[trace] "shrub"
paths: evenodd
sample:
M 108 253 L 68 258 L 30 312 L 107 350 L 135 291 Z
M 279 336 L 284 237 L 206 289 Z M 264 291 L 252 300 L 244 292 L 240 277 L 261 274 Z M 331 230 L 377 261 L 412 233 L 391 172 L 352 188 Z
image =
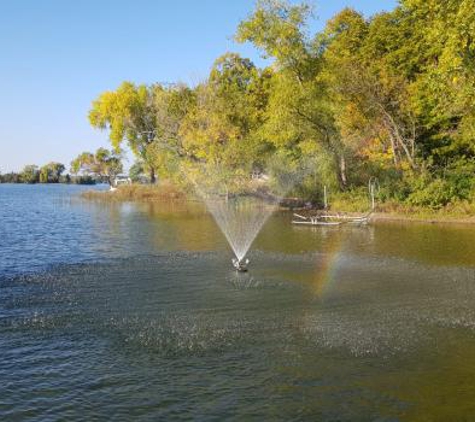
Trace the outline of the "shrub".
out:
M 432 181 L 431 181 L 425 186 L 412 192 L 407 199 L 407 201 L 410 205 L 428 207 L 434 209 L 438 209 L 447 205 L 457 198 L 457 193 L 455 187 L 447 180 L 438 178 Z

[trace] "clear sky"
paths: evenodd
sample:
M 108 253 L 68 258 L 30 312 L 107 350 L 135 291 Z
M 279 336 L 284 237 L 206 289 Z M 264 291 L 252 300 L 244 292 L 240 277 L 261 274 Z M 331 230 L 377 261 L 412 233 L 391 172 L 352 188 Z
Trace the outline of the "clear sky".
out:
M 27 164 L 42 165 L 50 161 L 58 161 L 67 164 L 80 152 L 108 145 L 107 133 L 96 131 L 89 127 L 87 115 L 91 101 L 103 91 L 114 89 L 124 80 L 143 83 L 179 81 L 193 83 L 205 78 L 215 58 L 227 51 L 236 51 L 260 63 L 257 52 L 249 46 L 236 45 L 231 38 L 239 22 L 253 10 L 255 0 L 0 0 L 0 172 L 17 171 Z M 328 18 L 347 5 L 369 16 L 381 10 L 391 10 L 396 4 L 396 0 L 321 0 L 315 2 L 316 21 L 312 25 L 312 30 L 320 30 Z

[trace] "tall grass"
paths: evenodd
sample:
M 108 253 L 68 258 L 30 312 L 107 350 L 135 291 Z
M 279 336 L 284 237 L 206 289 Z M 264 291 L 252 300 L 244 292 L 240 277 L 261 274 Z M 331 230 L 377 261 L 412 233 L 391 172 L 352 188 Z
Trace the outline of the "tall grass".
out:
M 136 184 L 119 186 L 117 190 L 113 191 L 88 191 L 83 193 L 82 196 L 87 199 L 94 200 L 115 201 L 120 202 L 137 201 L 148 202 L 168 200 L 184 200 L 188 197 L 187 193 L 179 189 L 170 183 L 166 182 L 162 182 L 155 185 L 148 185 Z

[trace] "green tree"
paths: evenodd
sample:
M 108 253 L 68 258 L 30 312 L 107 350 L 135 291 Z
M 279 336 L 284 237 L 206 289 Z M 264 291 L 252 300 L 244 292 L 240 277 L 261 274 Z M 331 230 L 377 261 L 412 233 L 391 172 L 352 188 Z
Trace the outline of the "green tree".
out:
M 133 183 L 134 182 L 140 182 L 145 173 L 145 170 L 143 162 L 139 161 L 137 161 L 130 167 L 129 172 L 129 176 Z
M 81 154 L 71 162 L 71 171 L 75 174 L 82 173 L 88 176 L 95 176 L 112 186 L 113 182 L 117 175 L 123 171 L 123 167 L 121 161 L 120 156 L 117 154 L 104 148 L 99 148 L 95 153 L 85 152 Z
M 23 168 L 23 169 L 20 175 L 20 179 L 23 183 L 27 183 L 32 184 L 37 183 L 39 180 L 39 171 L 38 166 L 34 165 L 28 165 Z
M 156 114 L 156 138 L 149 151 L 155 167 L 161 177 L 173 180 L 176 183 L 183 183 L 182 175 L 179 169 L 181 161 L 188 160 L 198 160 L 186 146 L 183 128 L 186 116 L 197 107 L 196 99 L 196 91 L 182 84 L 166 86 L 158 85 L 154 85 L 154 106 Z M 146 169 L 146 163 L 144 163 L 144 169 Z
M 62 174 L 65 170 L 65 166 L 61 163 L 51 162 L 40 168 L 39 179 L 40 183 L 59 183 Z
M 264 142 L 259 130 L 263 120 L 263 114 L 267 101 L 267 81 L 270 73 L 266 70 L 260 72 L 250 60 L 242 58 L 236 54 L 229 53 L 217 59 L 212 69 L 208 80 L 196 88 L 197 104 L 186 116 L 181 129 L 184 139 L 184 143 L 188 158 L 192 157 L 196 160 L 209 162 L 230 168 L 241 167 L 246 164 L 250 167 L 260 159 L 262 153 L 270 146 Z
M 323 155 L 332 163 L 331 167 L 335 178 L 342 189 L 348 186 L 346 152 L 338 131 L 326 88 L 319 78 L 322 68 L 322 62 L 319 53 L 307 35 L 307 23 L 311 13 L 311 8 L 307 4 L 293 5 L 283 1 L 265 0 L 259 2 L 253 14 L 239 25 L 236 37 L 239 42 L 251 42 L 267 56 L 275 60 L 276 73 L 273 77 L 270 97 L 262 129 L 263 135 L 281 149 L 287 149 L 290 155 L 313 156 Z
M 113 147 L 116 151 L 120 151 L 123 142 L 127 142 L 134 154 L 145 162 L 150 174 L 151 183 L 155 182 L 156 169 L 152 159 L 151 148 L 157 136 L 156 111 L 154 105 L 154 98 L 155 86 L 137 85 L 130 82 L 123 82 L 116 91 L 108 91 L 103 93 L 92 103 L 92 107 L 89 113 L 89 120 L 92 126 L 96 128 L 109 130 L 109 136 Z
M 327 23 L 325 30 L 318 40 L 324 61 L 324 69 L 322 76 L 328 86 L 338 128 L 347 148 L 360 155 L 372 159 L 378 154 L 387 153 L 392 156 L 393 162 L 397 166 L 404 161 L 412 168 L 416 168 L 416 146 L 417 130 L 416 117 L 410 99 L 408 80 L 404 78 L 399 70 L 389 64 L 386 56 L 378 51 L 386 39 L 385 35 L 389 32 L 386 27 L 382 30 L 379 25 L 393 25 L 392 21 L 388 22 L 384 15 L 377 16 L 369 25 L 359 13 L 349 9 L 345 9 Z

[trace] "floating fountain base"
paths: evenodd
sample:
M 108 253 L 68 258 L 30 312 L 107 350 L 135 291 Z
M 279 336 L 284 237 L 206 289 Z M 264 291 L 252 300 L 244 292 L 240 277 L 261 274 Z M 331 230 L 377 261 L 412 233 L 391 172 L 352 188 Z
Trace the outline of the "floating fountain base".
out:
M 249 259 L 247 259 L 244 261 L 242 261 L 236 258 L 235 257 L 232 261 L 234 268 L 239 272 L 247 272 L 248 270 Z

